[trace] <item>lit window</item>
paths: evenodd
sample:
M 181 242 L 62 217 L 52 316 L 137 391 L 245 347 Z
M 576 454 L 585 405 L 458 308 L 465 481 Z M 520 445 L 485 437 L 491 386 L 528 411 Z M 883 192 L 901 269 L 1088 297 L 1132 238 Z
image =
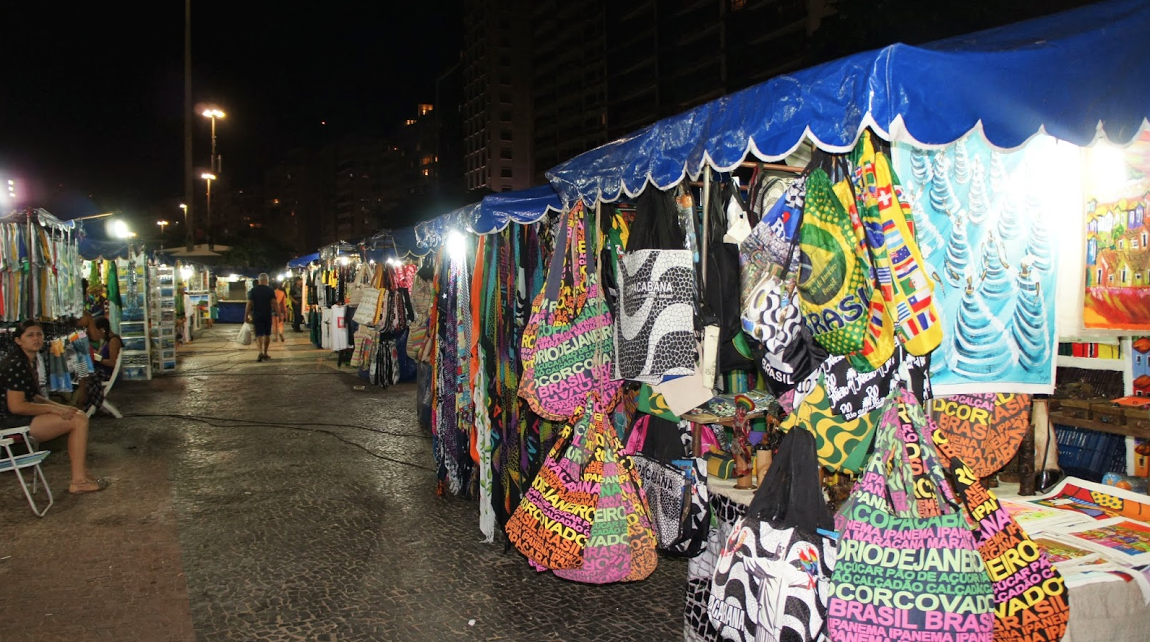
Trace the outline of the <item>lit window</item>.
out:
M 430 176 L 430 170 L 425 168 L 422 171 L 423 176 Z

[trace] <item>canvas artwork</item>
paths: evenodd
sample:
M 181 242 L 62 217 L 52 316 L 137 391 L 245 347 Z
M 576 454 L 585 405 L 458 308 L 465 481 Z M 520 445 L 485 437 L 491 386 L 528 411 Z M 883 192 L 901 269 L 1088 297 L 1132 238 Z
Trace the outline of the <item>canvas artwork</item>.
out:
M 1137 330 L 1150 330 L 1150 219 L 1147 214 L 1150 204 L 1150 132 L 1143 132 L 1137 140 L 1124 150 L 1100 145 L 1084 151 L 1086 236 L 1086 270 L 1083 321 L 1086 328 Z
M 1059 526 L 1067 524 L 1076 524 L 1090 521 L 1090 518 L 1047 506 L 1040 506 L 1026 502 L 1018 502 L 1006 500 L 1001 500 L 1002 505 L 1021 527 L 1028 532 L 1039 530 L 1054 526 Z
M 976 133 L 936 151 L 896 145 L 895 167 L 913 210 L 917 239 L 935 287 L 934 292 L 944 324 L 943 344 L 932 354 L 931 380 L 938 394 L 984 391 L 1011 392 L 1048 392 L 1052 390 L 1054 364 L 1056 255 L 1051 213 L 1057 209 L 1058 190 L 1046 188 L 1054 176 L 1049 167 L 1055 141 L 1040 135 L 1018 150 L 1006 153 L 993 149 Z

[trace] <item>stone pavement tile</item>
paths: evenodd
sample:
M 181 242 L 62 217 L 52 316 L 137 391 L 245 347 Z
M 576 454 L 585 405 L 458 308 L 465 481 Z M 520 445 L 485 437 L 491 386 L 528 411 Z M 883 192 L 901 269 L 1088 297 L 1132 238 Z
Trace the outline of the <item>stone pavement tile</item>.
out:
M 112 487 L 100 493 L 73 496 L 66 492 L 70 476 L 63 439 L 45 444 L 54 451 L 43 468 L 57 500 L 42 520 L 32 515 L 12 474 L 0 476 L 0 557 L 12 556 L 0 562 L 0 619 L 5 631 L 0 637 L 5 642 L 113 640 L 147 640 L 181 642 L 194 640 L 166 464 L 150 447 L 129 449 L 100 439 L 97 433 L 113 420 L 100 418 L 93 422 L 93 443 L 90 448 L 90 467 L 96 473 L 113 479 Z
M 188 639 L 162 612 L 182 609 L 200 641 L 329 640 L 679 640 L 686 563 L 664 558 L 650 579 L 627 585 L 585 586 L 535 572 L 497 536 L 496 544 L 481 543 L 476 501 L 436 496 L 430 438 L 415 423 L 414 385 L 354 390 L 363 381 L 334 365 L 334 354 L 310 348 L 303 336 L 289 334 L 287 344 L 272 343 L 272 362 L 256 364 L 253 350 L 227 342 L 236 329 L 222 325 L 183 349 L 179 374 L 147 382 L 118 384 L 112 395 L 126 419 L 102 421 L 93 434 L 93 469 L 116 476 L 118 485 L 98 497 L 72 498 L 71 505 L 84 507 L 91 498 L 118 505 L 77 525 L 81 533 L 129 529 L 138 513 L 176 521 L 183 575 L 177 583 L 155 559 L 141 567 L 156 583 L 138 581 L 133 573 L 93 567 L 87 574 L 122 587 L 90 613 L 73 610 L 72 621 L 85 623 L 84 631 L 105 629 L 121 640 Z M 131 630 L 107 617 L 142 583 L 171 598 L 148 616 L 166 623 Z M 153 479 L 137 469 L 147 460 L 164 461 L 167 479 L 127 496 L 112 494 L 133 480 Z M 151 531 L 107 544 L 128 553 L 136 540 L 158 540 Z M 19 515 L 15 501 L 0 504 L 0 516 Z M 55 467 L 67 463 L 60 454 L 49 459 Z M 154 632 L 171 630 L 172 638 L 158 638 Z M 15 532 L 37 527 L 26 520 Z M 128 603 L 123 617 L 137 617 Z

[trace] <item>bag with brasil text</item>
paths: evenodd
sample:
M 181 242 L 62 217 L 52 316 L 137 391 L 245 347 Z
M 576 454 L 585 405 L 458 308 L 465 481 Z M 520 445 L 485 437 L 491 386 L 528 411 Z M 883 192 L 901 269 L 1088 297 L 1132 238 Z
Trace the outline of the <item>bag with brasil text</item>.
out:
M 845 640 L 865 636 L 871 639 L 919 639 L 929 633 L 970 642 L 991 642 L 995 622 L 991 584 L 965 515 L 938 466 L 937 455 L 923 457 L 920 451 L 933 454 L 933 445 L 916 442 L 913 454 L 927 464 L 926 472 L 908 489 L 906 481 L 914 476 L 904 443 L 897 436 L 902 421 L 910 421 L 901 407 L 903 396 L 889 397 L 875 439 L 875 449 L 852 493 L 835 518 L 841 537 L 831 584 L 828 629 L 831 640 Z
M 994 642 L 1058 642 L 1066 632 L 1070 614 L 1069 595 L 1062 576 L 1052 564 L 1046 551 L 1031 539 L 990 490 L 983 486 L 974 472 L 953 453 L 945 435 L 917 402 L 906 402 L 906 411 L 916 425 L 925 426 L 920 438 L 930 439 L 937 448 L 943 467 L 951 473 L 958 495 L 977 524 L 973 535 L 993 586 L 995 609 Z
M 518 393 L 540 417 L 556 421 L 566 420 L 585 402 L 587 393 L 593 390 L 602 392 L 608 406 L 617 395 L 621 382 L 612 380 L 611 356 L 614 352 L 611 314 L 601 292 L 596 269 L 598 228 L 588 224 L 584 205 L 579 201 L 565 217 L 550 264 L 544 289 L 534 298 L 530 319 L 523 330 L 522 343 L 523 373 Z

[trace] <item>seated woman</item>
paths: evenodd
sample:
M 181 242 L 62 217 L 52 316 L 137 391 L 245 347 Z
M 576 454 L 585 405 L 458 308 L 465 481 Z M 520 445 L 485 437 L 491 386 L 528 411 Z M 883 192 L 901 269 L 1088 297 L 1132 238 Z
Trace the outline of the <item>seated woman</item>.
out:
M 123 339 L 112 331 L 110 321 L 106 317 L 95 320 L 96 333 L 94 337 L 102 343 L 95 364 L 101 375 L 103 381 L 108 381 L 113 372 L 119 354 L 123 347 Z
M 4 400 L 0 405 L 0 427 L 11 428 L 30 425 L 30 436 L 37 441 L 46 441 L 68 434 L 68 448 L 71 465 L 71 483 L 68 491 L 76 494 L 102 490 L 107 487 L 107 481 L 94 479 L 89 474 L 85 462 L 88 436 L 88 417 L 76 408 L 48 401 L 40 395 L 38 380 L 38 355 L 44 344 L 43 328 L 34 321 L 27 321 L 18 326 L 14 335 L 17 348 L 0 363 L 0 383 L 5 391 Z

